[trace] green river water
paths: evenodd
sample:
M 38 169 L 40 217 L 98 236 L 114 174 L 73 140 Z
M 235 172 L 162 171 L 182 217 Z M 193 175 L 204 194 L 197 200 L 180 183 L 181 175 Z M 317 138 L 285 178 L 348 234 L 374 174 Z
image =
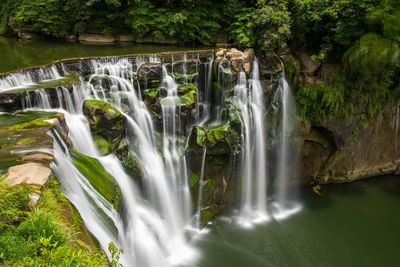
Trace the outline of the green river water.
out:
M 191 47 L 154 45 L 120 44 L 101 44 L 93 45 L 74 42 L 41 40 L 32 41 L 13 38 L 0 37 L 0 73 L 22 68 L 46 64 L 56 60 L 78 57 L 86 57 L 107 56 L 133 54 L 155 53 L 173 51 L 182 51 L 203 49 L 206 47 Z
M 248 229 L 241 228 L 235 222 L 230 222 L 225 218 L 218 219 L 208 227 L 209 233 L 202 235 L 195 245 L 202 251 L 199 266 L 206 267 L 279 266 L 324 266 L 328 267 L 347 266 L 400 266 L 400 177 L 394 176 L 385 176 L 344 184 L 321 186 L 321 196 L 313 192 L 311 188 L 304 188 L 300 190 L 299 200 L 304 208 L 300 212 L 286 219 L 278 221 L 272 220 L 264 224 Z
M 303 207 L 301 211 L 286 219 L 277 221 L 272 219 L 268 222 L 248 229 L 240 227 L 229 219 L 229 215 L 218 219 L 207 227 L 208 233 L 201 234 L 194 243 L 201 253 L 198 263 L 199 267 L 209 267 L 308 266 L 400 266 L 400 177 L 386 176 L 346 184 L 321 186 L 321 196 L 313 192 L 311 187 L 300 189 L 299 201 Z M 0 73 L 19 68 L 44 64 L 64 58 L 91 56 L 102 56 L 138 53 L 150 53 L 194 49 L 185 47 L 142 45 L 87 45 L 76 43 L 45 41 L 23 41 L 11 38 L 0 37 L 0 48 L 1 54 Z

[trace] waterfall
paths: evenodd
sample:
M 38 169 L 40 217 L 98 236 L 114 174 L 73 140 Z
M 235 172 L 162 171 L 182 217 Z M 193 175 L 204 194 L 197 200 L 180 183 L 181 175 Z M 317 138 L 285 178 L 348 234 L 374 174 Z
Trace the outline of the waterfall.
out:
M 197 205 L 197 209 L 195 217 L 195 227 L 200 230 L 201 228 L 201 213 L 202 205 L 204 181 L 205 162 L 207 150 L 205 145 L 204 147 L 202 157 L 201 168 L 199 184 L 199 189 Z
M 181 228 L 190 221 L 191 208 L 190 203 L 191 202 L 186 167 L 186 161 L 184 155 L 180 155 L 184 149 L 184 145 L 182 141 L 178 140 L 179 132 L 181 129 L 179 108 L 178 85 L 172 77 L 167 72 L 165 67 L 163 67 L 163 83 L 167 91 L 167 96 L 161 99 L 162 114 L 163 120 L 163 152 L 165 159 L 166 169 L 166 173 L 171 183 L 168 189 L 175 193 L 176 198 L 173 201 L 175 210 L 184 212 L 179 216 L 173 215 L 184 219 L 177 227 Z
M 274 101 L 280 102 L 280 112 L 275 113 L 280 116 L 280 134 L 279 139 L 280 141 L 277 148 L 277 167 L 275 181 L 276 187 L 274 209 L 273 213 L 275 218 L 282 219 L 287 217 L 299 211 L 302 207 L 297 203 L 295 201 L 295 197 L 292 193 L 289 197 L 290 182 L 295 172 L 296 167 L 297 151 L 296 143 L 292 140 L 298 130 L 297 128 L 295 102 L 285 76 L 285 71 L 282 63 L 281 63 L 283 70 L 279 77 L 278 87 L 275 94 Z
M 243 223 L 248 224 L 252 221 L 259 221 L 267 219 L 266 203 L 267 199 L 266 194 L 267 190 L 266 185 L 266 169 L 265 140 L 264 111 L 264 96 L 261 84 L 259 79 L 258 60 L 254 59 L 253 66 L 249 86 L 243 69 L 239 70 L 237 83 L 234 89 L 234 94 L 241 112 L 242 124 L 242 149 L 241 172 L 242 182 L 241 199 L 240 216 Z
M 66 87 L 55 88 L 59 109 L 52 109 L 49 93 L 43 89 L 35 91 L 34 107 L 45 110 L 63 112 L 69 129 L 69 136 L 76 150 L 98 161 L 111 176 L 115 179 L 121 190 L 121 215 L 117 212 L 107 200 L 98 193 L 73 163 L 68 150 L 57 133 L 53 133 L 55 160 L 51 167 L 61 181 L 63 190 L 66 196 L 74 205 L 80 213 L 88 229 L 98 240 L 102 249 L 110 256 L 107 249 L 109 242 L 113 242 L 124 250 L 120 262 L 126 266 L 141 266 L 145 267 L 168 266 L 196 259 L 196 254 L 189 245 L 185 233 L 186 229 L 191 229 L 191 202 L 187 179 L 186 160 L 182 154 L 184 147 L 175 135 L 180 127 L 178 106 L 174 103 L 162 106 L 163 110 L 164 145 L 163 154 L 159 153 L 156 142 L 152 119 L 143 101 L 133 85 L 134 67 L 129 61 L 123 59 L 117 62 L 103 62 L 92 60 L 93 73 L 86 82 L 82 79 L 80 85 L 74 85 L 71 93 Z M 125 114 L 128 124 L 127 135 L 131 141 L 130 149 L 139 157 L 143 170 L 144 193 L 142 192 L 124 170 L 119 161 L 114 155 L 100 156 L 94 143 L 86 117 L 82 115 L 82 104 L 85 99 L 97 99 L 104 100 L 122 109 L 121 98 L 127 98 L 128 110 Z M 168 97 L 177 98 L 177 84 L 164 68 L 164 83 L 168 91 Z M 95 81 L 105 77 L 109 84 Z
M 274 100 L 281 109 L 274 113 L 279 117 L 280 125 L 277 162 L 275 175 L 266 172 L 271 163 L 266 155 L 265 99 L 260 80 L 258 60 L 254 60 L 249 78 L 242 69 L 238 72 L 236 84 L 233 88 L 233 74 L 228 60 L 224 58 L 216 65 L 218 88 L 212 88 L 214 56 L 198 67 L 199 57 L 194 68 L 205 76 L 194 79 L 192 62 L 185 52 L 180 74 L 173 75 L 175 62 L 172 55 L 171 75 L 167 70 L 168 64 L 162 64 L 162 79 L 158 86 L 156 104 L 163 116 L 152 117 L 153 110 L 147 106 L 143 99 L 137 73 L 140 66 L 146 62 L 161 63 L 161 59 L 155 55 L 138 57 L 133 64 L 128 58 L 90 60 L 90 75 L 80 75 L 80 84 L 58 86 L 50 96 L 51 89 L 39 89 L 25 92 L 22 99 L 24 109 L 39 109 L 64 113 L 69 130 L 69 137 L 76 151 L 96 161 L 114 180 L 121 190 L 121 207 L 118 213 L 112 204 L 99 193 L 74 163 L 75 150 L 71 150 L 57 132 L 53 132 L 55 161 L 50 166 L 61 182 L 63 191 L 80 213 L 88 229 L 99 242 L 102 249 L 110 256 L 107 250 L 110 241 L 124 250 L 120 262 L 126 266 L 155 267 L 187 264 L 192 266 L 197 254 L 189 244 L 190 234 L 200 229 L 205 180 L 207 152 L 211 152 L 211 146 L 203 148 L 200 169 L 200 180 L 196 207 L 191 207 L 192 199 L 190 194 L 185 154 L 188 125 L 181 115 L 195 111 L 194 120 L 189 122 L 201 126 L 211 119 L 211 108 L 214 120 L 210 127 L 219 126 L 224 120 L 226 98 L 233 94 L 232 102 L 240 113 L 241 125 L 241 141 L 240 169 L 241 183 L 239 217 L 244 226 L 268 220 L 270 214 L 277 218 L 288 216 L 297 208 L 289 199 L 287 188 L 289 181 L 288 165 L 294 160 L 291 138 L 296 126 L 294 119 L 295 111 L 292 97 L 283 72 L 280 76 Z M 83 114 L 83 102 L 88 99 L 106 101 L 119 110 L 127 122 L 125 137 L 130 155 L 134 155 L 140 163 L 141 177 L 130 177 L 115 155 L 100 156 L 91 133 L 88 121 Z M 0 81 L 0 90 L 6 90 L 34 83 L 34 79 L 26 71 L 3 77 Z M 202 84 L 202 90 L 197 93 L 196 108 L 183 106 L 183 90 L 194 80 Z M 60 71 L 53 65 L 39 70 L 37 76 L 40 81 L 61 78 Z M 267 195 L 267 185 L 270 178 L 276 181 L 274 194 Z M 62 65 L 63 75 L 67 75 L 66 68 Z M 186 84 L 179 87 L 177 80 Z M 266 202 L 273 201 L 272 209 Z M 158 123 L 153 125 L 153 119 Z
M 198 103 L 198 105 L 197 105 L 199 109 L 198 114 L 197 125 L 202 126 L 210 119 L 211 115 L 211 105 L 212 75 L 212 71 L 214 60 L 214 56 L 212 53 L 211 58 L 208 62 L 207 62 L 205 71 L 204 80 L 204 92 L 199 92 Z

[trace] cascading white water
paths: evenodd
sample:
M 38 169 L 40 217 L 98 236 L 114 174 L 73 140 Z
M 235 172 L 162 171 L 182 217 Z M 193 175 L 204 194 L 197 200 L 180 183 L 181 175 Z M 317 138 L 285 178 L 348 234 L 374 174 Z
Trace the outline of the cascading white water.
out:
M 212 53 L 210 60 L 207 62 L 206 67 L 204 78 L 204 92 L 202 92 L 201 97 L 201 101 L 200 99 L 200 95 L 199 93 L 198 101 L 199 113 L 198 111 L 197 125 L 202 126 L 210 119 L 211 115 L 211 100 L 212 78 L 212 71 L 214 60 L 214 56 Z
M 175 121 L 175 105 L 170 105 L 171 109 L 165 112 L 164 125 L 164 152 L 165 162 L 158 151 L 151 117 L 143 101 L 137 95 L 133 83 L 133 65 L 125 59 L 115 63 L 92 61 L 92 67 L 95 74 L 90 77 L 88 82 L 73 86 L 72 96 L 68 89 L 62 87 L 57 90 L 58 104 L 65 117 L 69 130 L 69 136 L 74 146 L 79 152 L 96 159 L 116 180 L 121 189 L 123 213 L 123 218 L 113 209 L 112 205 L 99 194 L 76 168 L 72 162 L 65 145 L 55 142 L 54 148 L 56 160 L 52 165 L 54 171 L 62 182 L 66 195 L 81 213 L 85 223 L 107 253 L 108 243 L 112 241 L 124 250 L 121 261 L 125 266 L 167 266 L 195 259 L 195 254 L 188 244 L 184 230 L 191 227 L 190 195 L 187 180 L 186 162 L 184 157 L 180 155 L 183 148 L 173 135 L 179 126 L 179 121 Z M 131 178 L 127 175 L 116 157 L 112 155 L 100 157 L 93 141 L 87 120 L 82 114 L 83 100 L 93 98 L 109 101 L 121 109 L 121 97 L 128 97 L 128 111 L 125 115 L 128 122 L 128 138 L 135 141 L 131 148 L 141 161 L 145 188 L 144 195 L 137 189 Z M 46 89 L 35 91 L 35 107 L 51 111 L 50 98 Z M 167 73 L 164 77 L 171 94 L 176 96 L 176 89 L 172 78 Z M 110 86 L 110 91 L 100 83 L 94 84 L 94 80 L 99 77 L 106 77 Z M 108 230 L 110 223 L 117 231 Z M 109 91 L 116 93 L 107 98 Z M 24 106 L 29 107 L 25 96 Z M 102 210 L 99 215 L 95 210 Z
M 265 140 L 264 111 L 264 96 L 261 84 L 259 78 L 258 62 L 255 58 L 248 87 L 246 77 L 243 69 L 239 70 L 237 84 L 234 90 L 235 98 L 237 99 L 242 119 L 242 155 L 241 166 L 242 186 L 240 215 L 243 222 L 247 224 L 251 221 L 259 221 L 267 218 L 266 201 L 266 194 L 267 190 L 266 185 L 266 169 Z
M 195 216 L 195 227 L 200 230 L 201 228 L 201 213 L 203 196 L 204 184 L 205 161 L 207 152 L 207 150 L 206 145 L 205 147 L 204 145 L 202 157 L 201 168 L 199 184 L 199 188 L 197 206 L 197 210 Z
M 185 156 L 181 155 L 184 149 L 184 145 L 178 138 L 180 129 L 180 121 L 179 102 L 180 100 L 177 93 L 178 87 L 177 83 L 174 80 L 167 72 L 165 67 L 163 67 L 163 83 L 167 90 L 167 96 L 163 98 L 161 103 L 163 122 L 163 153 L 165 160 L 166 168 L 166 172 L 169 177 L 169 180 L 172 182 L 170 190 L 175 191 L 174 195 L 178 197 L 173 201 L 177 202 L 175 208 L 181 207 L 179 210 L 183 212 L 180 216 L 184 221 L 177 227 L 182 227 L 190 221 L 191 208 L 190 204 L 191 200 L 187 179 L 186 163 Z M 178 108 L 178 114 L 176 112 Z
M 17 73 L 8 74 L 6 77 L 0 78 L 0 91 L 10 90 L 34 84 L 32 77 L 29 72 L 15 72 Z
M 167 91 L 167 96 L 160 99 L 163 127 L 161 152 L 157 145 L 152 118 L 141 97 L 140 88 L 134 88 L 134 82 L 139 66 L 147 62 L 144 58 L 137 58 L 136 66 L 126 59 L 115 61 L 105 60 L 91 61 L 92 73 L 86 81 L 80 76 L 81 85 L 73 85 L 72 91 L 64 87 L 57 88 L 58 103 L 52 102 L 45 88 L 25 94 L 23 104 L 26 108 L 36 107 L 47 110 L 55 110 L 55 106 L 64 113 L 69 130 L 69 136 L 75 148 L 80 152 L 97 160 L 115 179 L 121 189 L 121 214 L 117 213 L 109 202 L 102 197 L 79 171 L 71 160 L 68 150 L 61 142 L 55 142 L 54 149 L 56 161 L 51 165 L 54 171 L 62 182 L 64 192 L 81 214 L 88 228 L 99 241 L 102 248 L 106 251 L 109 242 L 113 242 L 124 250 L 121 261 L 124 265 L 145 267 L 168 266 L 195 258 L 195 253 L 188 244 L 186 236 L 187 229 L 193 230 L 192 225 L 200 230 L 200 214 L 202 206 L 204 173 L 207 148 L 204 147 L 201 167 L 199 192 L 194 220 L 192 220 L 191 198 L 189 190 L 184 149 L 184 141 L 179 137 L 185 134 L 180 119 L 180 101 L 177 84 L 164 67 L 162 86 Z M 267 160 L 265 151 L 264 94 L 260 82 L 257 59 L 255 59 L 249 81 L 242 69 L 239 73 L 234 92 L 242 118 L 242 141 L 241 175 L 243 180 L 241 196 L 240 217 L 247 225 L 268 219 L 267 205 Z M 108 102 L 121 111 L 128 123 L 127 138 L 130 144 L 129 150 L 139 159 L 141 165 L 143 190 L 128 176 L 115 155 L 100 156 L 94 143 L 87 120 L 82 114 L 82 105 L 85 99 L 96 99 Z M 287 174 L 285 169 L 289 160 L 289 133 L 293 127 L 290 90 L 282 73 L 278 90 L 282 100 L 282 135 L 278 160 L 276 205 L 278 213 L 272 213 L 278 218 L 286 208 L 287 198 L 286 184 Z M 202 106 L 201 116 L 197 117 L 196 124 L 202 126 L 210 117 L 213 57 L 206 64 L 204 83 L 204 94 L 197 107 Z M 218 64 L 218 83 L 222 90 L 229 91 L 232 87 L 232 73 L 229 66 L 222 66 L 230 63 L 225 59 Z M 27 76 L 20 84 L 11 79 L 6 78 L 2 80 L 5 90 L 34 80 Z M 224 95 L 217 104 L 217 122 L 222 122 Z M 40 79 L 57 78 L 57 74 L 52 74 L 56 69 L 49 68 L 41 74 Z M 187 83 L 186 57 L 182 72 Z M 151 56 L 147 61 L 161 62 L 156 56 Z M 62 140 L 54 134 L 56 140 Z M 34 101 L 30 99 L 35 94 Z
M 233 85 L 233 75 L 230 66 L 231 63 L 224 57 L 218 64 L 218 70 L 217 68 L 218 75 L 218 85 L 220 86 L 219 90 L 219 94 L 215 108 L 216 118 L 215 123 L 217 124 L 222 122 L 223 110 L 223 108 L 225 100 L 225 93 L 227 90 L 231 90 L 231 89 Z M 223 66 L 226 64 L 228 66 Z
M 289 190 L 289 182 L 294 172 L 289 171 L 296 168 L 296 146 L 294 142 L 291 142 L 291 137 L 297 130 L 297 125 L 295 117 L 296 113 L 294 100 L 289 85 L 286 80 L 283 64 L 281 63 L 283 70 L 279 77 L 278 87 L 275 94 L 275 101 L 281 102 L 280 109 L 280 121 L 280 133 L 279 140 L 280 140 L 277 151 L 277 167 L 275 181 L 276 187 L 274 209 L 273 213 L 275 218 L 279 219 L 283 219 L 297 212 L 301 209 L 301 205 L 295 202 L 295 198 L 292 194 L 290 198 L 288 194 Z

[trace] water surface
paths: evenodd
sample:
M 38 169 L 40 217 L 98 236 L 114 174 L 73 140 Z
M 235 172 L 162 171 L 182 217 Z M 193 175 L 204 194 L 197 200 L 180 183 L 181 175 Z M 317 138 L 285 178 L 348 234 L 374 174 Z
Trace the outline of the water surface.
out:
M 25 40 L 0 36 L 0 52 L 1 58 L 0 69 L 0 73 L 11 71 L 16 69 L 40 65 L 47 64 L 53 61 L 68 58 L 83 57 L 107 56 L 133 54 L 154 53 L 173 51 L 182 51 L 204 49 L 206 47 L 192 47 L 176 46 L 126 43 L 128 44 L 86 44 L 75 42 L 69 42 L 62 40 Z
M 273 219 L 267 223 L 250 229 L 244 229 L 229 221 L 228 217 L 219 219 L 208 227 L 209 233 L 201 236 L 196 245 L 202 252 L 202 258 L 197 266 L 206 267 L 278 266 L 333 266 L 400 266 L 399 252 L 400 232 L 400 177 L 393 176 L 381 177 L 345 184 L 322 186 L 322 196 L 317 195 L 309 188 L 302 190 L 300 194 L 303 207 L 302 211 L 287 219 L 278 221 Z

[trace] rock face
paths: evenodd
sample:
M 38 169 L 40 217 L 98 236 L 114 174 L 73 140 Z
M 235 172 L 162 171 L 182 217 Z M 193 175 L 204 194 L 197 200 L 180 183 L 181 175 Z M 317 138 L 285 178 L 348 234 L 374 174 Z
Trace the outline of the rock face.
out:
M 335 183 L 348 182 L 359 179 L 380 175 L 395 173 L 399 173 L 400 169 L 399 130 L 396 126 L 398 118 L 396 111 L 396 106 L 388 106 L 381 113 L 374 122 L 360 122 L 356 117 L 351 119 L 337 118 L 326 121 L 317 126 L 315 125 L 311 127 L 305 132 L 304 137 L 303 145 L 301 149 L 303 178 L 306 183 L 314 180 L 318 183 Z

